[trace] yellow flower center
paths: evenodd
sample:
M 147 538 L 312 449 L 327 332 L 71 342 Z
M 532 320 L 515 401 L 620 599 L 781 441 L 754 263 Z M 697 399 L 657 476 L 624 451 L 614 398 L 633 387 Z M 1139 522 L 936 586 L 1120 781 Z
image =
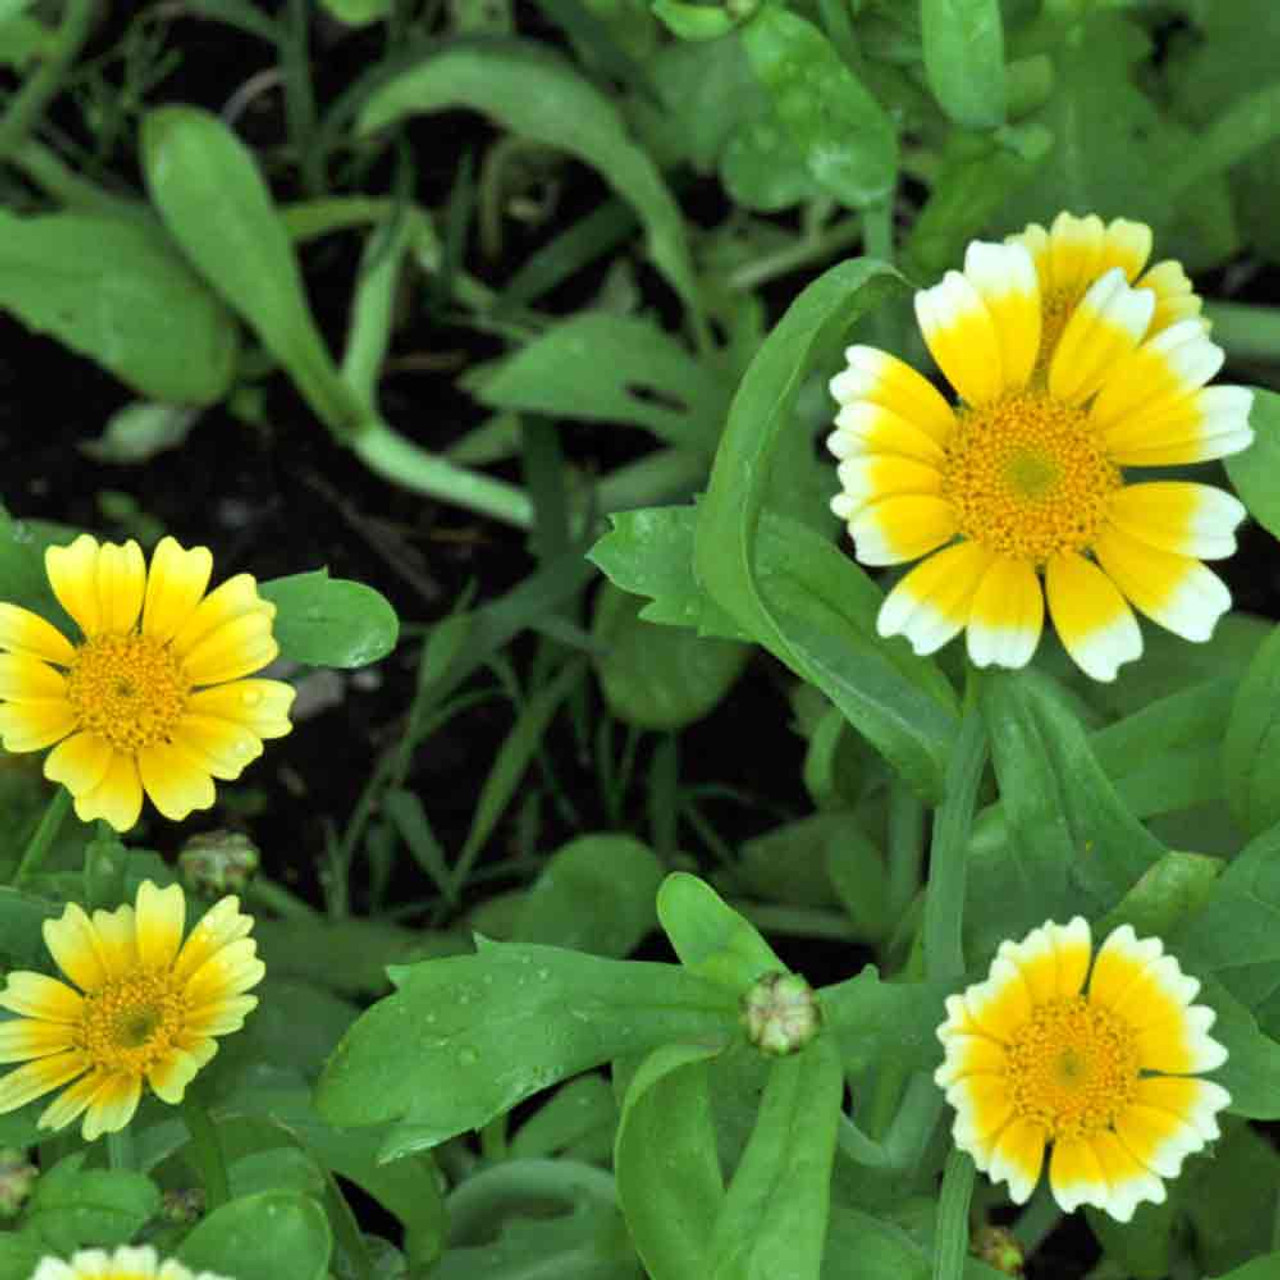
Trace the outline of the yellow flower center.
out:
M 131 754 L 158 743 L 169 741 L 185 709 L 191 682 L 167 644 L 140 634 L 102 634 L 89 639 L 79 647 L 67 677 L 68 697 L 76 714 L 79 728 L 99 735 L 119 751 Z
M 1090 1137 L 1109 1127 L 1133 1100 L 1140 1074 L 1136 1033 L 1128 1023 L 1105 1008 L 1091 1004 L 1085 996 L 1055 999 L 1036 1008 L 1031 1018 L 1015 1033 L 1007 1048 L 1009 1094 L 1016 1115 L 1045 1127 L 1049 1139 Z
M 108 1071 L 143 1075 L 174 1049 L 185 1024 L 187 1008 L 184 996 L 173 982 L 169 970 L 159 972 L 141 968 L 107 983 L 97 991 L 85 996 L 76 1042 L 94 1065 Z
M 958 427 L 945 448 L 942 495 L 955 506 L 961 534 L 988 549 L 1042 566 L 1056 553 L 1085 549 L 1093 542 L 1107 513 L 1108 498 L 1121 484 L 1121 474 L 1089 428 L 1085 412 L 1033 386 L 977 407 L 960 406 L 957 411 Z

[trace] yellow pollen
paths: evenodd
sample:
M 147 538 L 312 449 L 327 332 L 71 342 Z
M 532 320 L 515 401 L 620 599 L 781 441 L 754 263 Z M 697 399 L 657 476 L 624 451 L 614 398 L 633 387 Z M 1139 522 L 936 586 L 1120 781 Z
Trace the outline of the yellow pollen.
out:
M 1031 1018 L 1016 1031 L 1007 1047 L 1007 1081 L 1015 1115 L 1045 1127 L 1049 1140 L 1090 1137 L 1108 1128 L 1134 1099 L 1139 1076 L 1139 1059 L 1136 1035 L 1131 1025 L 1107 1009 L 1090 1003 L 1085 995 L 1052 1000 L 1036 1008 Z
M 1083 550 L 1092 544 L 1106 516 L 1109 496 L 1121 485 L 1121 474 L 1092 432 L 1081 409 L 1053 398 L 1040 388 L 1012 392 L 988 404 L 957 409 L 958 428 L 948 442 L 942 469 L 942 495 L 955 507 L 961 535 L 993 551 L 1041 566 L 1057 553 Z
M 143 1075 L 174 1050 L 185 1025 L 187 1010 L 185 998 L 168 973 L 140 968 L 120 978 L 112 979 L 96 992 L 86 995 L 75 1042 L 94 1066 L 113 1072 Z
M 133 754 L 146 747 L 168 741 L 184 712 L 191 685 L 181 664 L 165 643 L 137 634 L 103 634 L 88 639 L 78 650 L 67 676 L 68 697 L 76 714 L 79 728 L 99 735 L 119 751 Z

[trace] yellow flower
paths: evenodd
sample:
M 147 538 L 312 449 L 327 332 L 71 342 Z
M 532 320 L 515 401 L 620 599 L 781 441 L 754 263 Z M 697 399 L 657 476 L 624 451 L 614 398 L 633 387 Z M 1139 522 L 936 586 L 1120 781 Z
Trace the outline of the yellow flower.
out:
M 226 1280 L 212 1272 L 194 1273 L 173 1258 L 161 1262 L 152 1246 L 119 1246 L 112 1254 L 98 1248 L 78 1251 L 67 1261 L 54 1257 L 44 1257 L 30 1280 Z
M 0 604 L 0 737 L 7 752 L 27 752 L 57 744 L 44 763 L 45 776 L 68 787 L 80 819 L 105 818 L 118 832 L 130 829 L 140 815 L 144 789 L 162 815 L 176 821 L 215 802 L 214 779 L 233 780 L 262 752 L 262 739 L 287 735 L 294 690 L 284 682 L 243 678 L 267 665 L 279 652 L 271 630 L 276 607 L 260 598 L 251 575 L 237 575 L 206 595 L 213 559 L 206 547 L 187 550 L 167 536 L 156 547 L 148 571 L 137 543 L 101 544 L 86 533 L 67 546 L 47 549 L 45 566 L 55 595 L 84 635 L 74 644 L 40 616 L 12 604 Z
M 840 407 L 828 445 L 838 459 L 842 490 L 831 503 L 855 540 L 857 558 L 867 565 L 892 565 L 926 557 L 891 590 L 877 618 L 881 636 L 905 635 L 918 654 L 932 653 L 963 630 L 973 663 L 1019 668 L 1030 660 L 1040 640 L 1046 601 L 1058 634 L 1076 663 L 1094 679 L 1112 680 L 1121 664 L 1140 656 L 1143 640 L 1130 605 L 1188 640 L 1205 641 L 1231 600 L 1225 585 L 1200 561 L 1230 556 L 1245 509 L 1232 495 L 1205 484 L 1162 480 L 1130 484 L 1124 468 L 1201 462 L 1235 453 L 1250 444 L 1250 390 L 1206 384 L 1223 364 L 1180 266 L 1166 261 L 1139 276 L 1149 252 L 1151 232 L 1138 224 L 1062 216 L 1049 233 L 1035 225 L 1005 244 L 971 243 L 963 267 L 914 298 L 922 334 L 936 362 L 960 398 L 954 407 L 920 374 L 890 354 L 861 345 L 847 349 L 848 367 L 830 383 Z
M 224 897 L 211 907 L 183 943 L 186 903 L 180 886 L 161 889 L 145 880 L 138 889 L 136 905 L 95 911 L 91 920 L 77 904 L 68 904 L 60 919 L 46 921 L 43 930 L 47 948 L 73 986 L 35 972 L 11 971 L 0 997 L 0 1007 L 21 1016 L 0 1023 L 0 1062 L 26 1063 L 0 1080 L 0 1115 L 68 1084 L 37 1121 L 42 1128 L 62 1129 L 84 1114 L 82 1134 L 89 1141 L 127 1126 L 137 1109 L 144 1079 L 163 1102 L 180 1103 L 188 1083 L 218 1050 L 214 1038 L 238 1030 L 258 999 L 245 993 L 260 982 L 265 971 L 250 937 L 252 918 L 239 912 L 236 896 Z
M 1128 924 L 1113 930 L 1092 961 L 1091 929 L 1081 916 L 1064 926 L 1048 922 L 1018 943 L 1002 942 L 987 980 L 947 999 L 947 1019 L 937 1031 L 946 1055 L 934 1078 L 956 1110 L 953 1139 L 994 1182 L 1007 1181 L 1013 1201 L 1025 1203 L 1038 1180 L 1047 1144 L 1053 1144 L 1048 1175 L 1053 1196 L 1065 1212 L 1087 1203 L 1126 1223 L 1140 1202 L 1164 1202 L 1163 1178 L 1177 1177 L 1184 1158 L 1220 1136 L 1215 1116 L 1231 1102 L 1226 1089 L 1194 1075 L 1221 1066 L 1227 1051 L 1208 1034 L 1216 1016 L 1209 1008 L 1191 1003 L 1201 987 L 1155 939 L 1138 939 Z

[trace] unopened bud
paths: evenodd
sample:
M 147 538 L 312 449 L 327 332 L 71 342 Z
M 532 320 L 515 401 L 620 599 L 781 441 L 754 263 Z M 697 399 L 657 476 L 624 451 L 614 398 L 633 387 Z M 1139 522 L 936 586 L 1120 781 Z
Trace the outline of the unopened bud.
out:
M 773 1056 L 784 1056 L 795 1052 L 807 1045 L 820 1030 L 821 1012 L 816 995 L 804 978 L 798 975 L 774 972 L 762 975 L 744 995 L 742 1001 L 742 1022 L 749 1040 L 764 1053 Z
M 165 1190 L 163 1197 L 161 1214 L 167 1222 L 178 1225 L 191 1225 L 201 1218 L 205 1210 L 205 1193 L 200 1187 Z
M 241 892 L 259 867 L 260 859 L 258 848 L 240 832 L 220 830 L 191 837 L 179 855 L 179 868 L 185 886 L 203 896 L 217 897 L 227 893 Z
M 1022 1276 L 1025 1258 L 1023 1248 L 1011 1231 L 1004 1227 L 987 1225 L 978 1229 L 974 1234 L 971 1245 L 971 1252 L 978 1258 L 995 1269 L 1011 1276 Z
M 39 1174 L 38 1169 L 27 1161 L 25 1152 L 16 1148 L 0 1147 L 0 1219 L 11 1219 L 16 1217 L 31 1194 Z

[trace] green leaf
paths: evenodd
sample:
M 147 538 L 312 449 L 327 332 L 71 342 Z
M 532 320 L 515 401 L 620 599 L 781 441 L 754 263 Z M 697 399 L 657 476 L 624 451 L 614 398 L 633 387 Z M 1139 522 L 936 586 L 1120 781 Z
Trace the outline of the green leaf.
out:
M 713 452 L 728 406 L 729 388 L 656 325 L 642 318 L 587 312 L 553 326 L 501 364 L 477 391 L 477 399 L 491 407 L 563 417 L 639 425 L 671 444 Z
M 641 1064 L 627 1087 L 614 1150 L 618 1196 L 637 1250 L 653 1280 L 704 1280 L 712 1228 L 725 1196 L 718 1159 L 707 1064 L 717 1050 L 690 1044 L 670 1044 L 654 1050 Z
M 1217 981 L 1208 979 L 1199 995 L 1199 1002 L 1215 1010 L 1217 1015 L 1212 1034 L 1229 1051 L 1226 1063 L 1214 1073 L 1214 1078 L 1230 1092 L 1232 1100 L 1228 1110 L 1234 1114 L 1254 1119 L 1269 1120 L 1280 1119 L 1280 1044 L 1260 1031 L 1255 1018 Z
M 44 898 L 3 885 L 0 889 L 0 951 L 14 967 L 39 966 L 45 954 L 42 933 L 43 922 L 62 913 L 62 907 Z
M 21 1233 L 0 1232 L 0 1280 L 31 1280 L 47 1250 L 34 1235 L 25 1231 Z
M 79 446 L 84 453 L 98 462 L 120 465 L 132 465 L 148 461 L 155 456 L 182 444 L 199 416 L 196 410 L 183 405 L 142 402 L 133 402 L 116 411 L 109 419 L 100 439 L 84 442 Z
M 915 657 L 906 644 L 885 644 L 875 633 L 875 619 L 882 597 L 874 583 L 844 555 L 814 531 L 795 522 L 763 518 L 768 477 L 783 434 L 794 427 L 791 410 L 805 376 L 829 362 L 853 323 L 893 290 L 903 287 L 899 276 L 883 264 L 863 258 L 834 267 L 807 288 L 792 305 L 755 357 L 733 402 L 707 494 L 699 509 L 693 571 L 708 592 L 739 624 L 806 680 L 823 690 L 862 734 L 926 797 L 940 797 L 946 758 L 958 728 L 954 693 L 932 661 Z
M 362 667 L 380 659 L 392 651 L 398 639 L 399 621 L 390 604 L 378 592 L 364 584 L 343 579 L 329 579 L 327 568 L 264 582 L 258 587 L 261 596 L 278 606 L 273 631 L 285 659 L 309 665 L 347 668 Z
M 991 128 L 1004 122 L 1006 106 L 1006 83 L 1004 59 L 1004 35 L 999 0 L 923 0 L 921 7 L 924 62 L 928 82 L 940 105 L 955 122 L 970 128 Z
M 1224 460 L 1224 464 L 1233 485 L 1252 516 L 1275 537 L 1280 538 L 1280 394 L 1263 388 L 1254 388 L 1250 422 L 1255 434 L 1254 441 L 1247 449 Z
M 1253 1259 L 1216 1277 L 1215 1280 L 1275 1280 L 1280 1274 L 1280 1251 L 1274 1251 Z
M 844 1083 L 840 1057 L 830 1038 L 821 1036 L 803 1051 L 775 1063 L 768 1076 L 756 1125 L 725 1195 L 712 1236 L 708 1274 L 721 1278 L 789 1276 L 799 1280 L 818 1280 L 827 1228 L 832 1170 Z
M 816 25 L 779 6 L 764 7 L 742 30 L 743 43 L 755 73 L 772 97 L 779 120 L 799 149 L 811 176 L 832 196 L 857 209 L 886 199 L 893 188 L 897 169 L 897 141 L 893 123 Z
M 713 1043 L 727 1039 L 737 1025 L 736 998 L 719 986 L 672 966 L 612 961 L 551 947 L 484 942 L 478 955 L 425 962 L 397 972 L 399 990 L 360 1017 L 332 1056 L 317 1091 L 317 1110 L 335 1125 L 359 1125 L 404 1118 L 406 1122 L 383 1149 L 385 1157 L 432 1145 L 482 1125 L 543 1088 L 606 1061 L 681 1040 Z
M 147 112 L 141 127 L 141 158 L 151 198 L 176 242 L 204 277 L 241 316 L 286 369 L 317 415 L 334 431 L 353 431 L 365 417 L 365 409 L 342 381 L 313 320 L 289 236 L 250 151 L 217 115 L 188 106 L 169 106 Z
M 1247 833 L 1256 834 L 1280 822 L 1280 795 L 1276 786 L 1277 771 L 1280 767 L 1280 628 L 1276 628 L 1259 648 L 1236 692 L 1222 747 L 1221 768 L 1232 813 Z
M 681 962 L 691 973 L 740 993 L 767 972 L 785 972 L 785 967 L 752 924 L 726 905 L 710 886 L 697 877 L 684 872 L 674 872 L 663 881 L 657 900 L 658 918 Z
M 1120 924 L 1129 923 L 1139 936 L 1169 937 L 1184 919 L 1193 916 L 1206 901 L 1224 864 L 1220 859 L 1199 854 L 1170 850 L 1151 866 L 1108 914 L 1095 925 L 1095 936 L 1103 937 Z
M 1170 1199 L 1161 1204 L 1145 1203 L 1139 1206 L 1129 1222 L 1120 1224 L 1108 1214 L 1089 1207 L 1085 1211 L 1089 1226 L 1108 1257 L 1125 1270 L 1126 1275 L 1138 1280 L 1161 1280 L 1169 1274 L 1179 1207 Z
M 146 1176 L 125 1170 L 82 1169 L 87 1153 L 82 1151 L 65 1158 L 38 1179 L 26 1212 L 26 1226 L 33 1234 L 38 1233 L 53 1252 L 66 1253 L 87 1244 L 112 1246 L 128 1242 L 161 1209 L 160 1189 Z
M 873 1065 L 886 1066 L 891 1063 L 904 1071 L 933 1068 L 943 1055 L 935 1032 L 945 1018 L 944 997 L 955 989 L 955 981 L 903 982 L 882 982 L 875 965 L 868 965 L 855 977 L 837 985 L 823 988 L 820 993 L 825 1025 L 838 1040 L 846 1073 L 855 1074 Z
M 694 537 L 698 514 L 693 506 L 671 506 L 610 513 L 611 531 L 594 543 L 587 556 L 614 584 L 631 593 L 652 598 L 638 614 L 644 621 L 695 628 L 699 633 L 732 639 L 743 638 L 745 633 L 701 588 L 693 573 Z
M 353 27 L 365 26 L 388 16 L 392 8 L 392 0 L 321 0 L 323 8 L 340 22 Z
M 539 1158 L 573 1150 L 603 1133 L 608 1135 L 611 1147 L 619 1113 L 613 1090 L 600 1074 L 587 1074 L 563 1085 L 528 1119 L 522 1124 L 511 1141 L 509 1148 L 511 1159 Z
M 482 43 L 456 42 L 413 65 L 374 91 L 359 114 L 358 132 L 365 135 L 411 114 L 468 108 L 486 113 L 515 134 L 565 151 L 597 169 L 605 179 L 640 215 L 653 259 L 691 311 L 700 315 L 700 302 L 680 211 L 649 156 L 633 143 L 615 106 L 567 63 L 540 47 L 515 41 L 488 40 Z
M 660 626 L 642 619 L 642 600 L 606 582 L 596 596 L 592 634 L 606 649 L 593 663 L 610 711 L 625 723 L 649 730 L 673 730 L 682 728 L 714 711 L 737 681 L 751 653 L 750 647 L 734 641 L 696 635 L 688 630 Z
M 779 212 L 821 195 L 824 191 L 811 174 L 798 144 L 772 109 L 765 114 L 741 121 L 731 134 L 720 158 L 719 171 L 720 179 L 733 202 L 752 210 L 765 213 Z
M 652 11 L 674 35 L 683 40 L 700 42 L 719 39 L 731 32 L 737 25 L 734 18 L 723 8 L 717 5 L 694 3 L 686 3 L 681 0 L 653 0 Z
M 615 958 L 625 957 L 657 923 L 653 902 L 664 871 L 651 849 L 627 835 L 591 834 L 574 839 L 553 854 L 524 899 L 516 918 L 514 936 L 520 942 L 546 943 Z
M 185 1239 L 175 1255 L 188 1267 L 242 1280 L 326 1280 L 333 1243 L 329 1225 L 322 1208 L 309 1197 L 285 1192 L 267 1192 L 238 1199 L 216 1209 L 199 1223 Z
M 11 312 L 31 330 L 47 334 L 99 364 L 141 394 L 158 400 L 203 405 L 220 400 L 231 384 L 237 353 L 237 333 L 232 319 L 204 283 L 190 271 L 159 228 L 145 221 L 69 212 L 22 218 L 0 209 L 0 307 Z

